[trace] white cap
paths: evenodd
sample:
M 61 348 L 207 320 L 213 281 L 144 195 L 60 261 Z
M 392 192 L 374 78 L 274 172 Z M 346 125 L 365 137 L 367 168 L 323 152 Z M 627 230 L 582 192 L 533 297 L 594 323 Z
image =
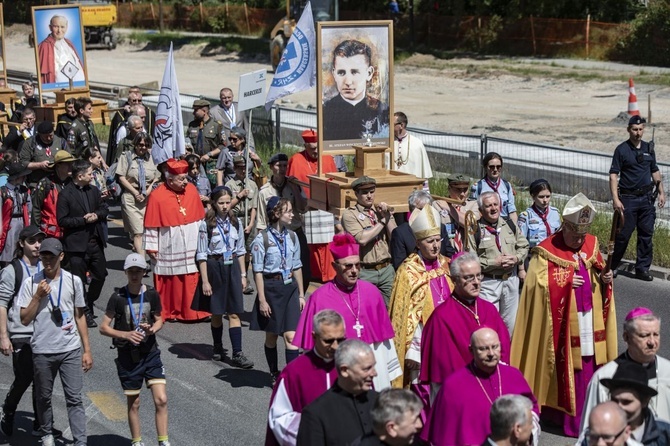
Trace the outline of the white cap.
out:
M 416 239 L 421 240 L 436 235 L 440 235 L 441 231 L 441 226 L 440 228 L 441 221 L 439 212 L 429 204 L 427 204 L 421 209 L 415 209 L 410 216 L 409 223 L 411 229 Z
M 147 269 L 147 264 L 145 260 L 144 256 L 137 253 L 130 253 L 126 258 L 124 264 L 124 271 L 132 267 L 138 267 L 143 269 Z
M 595 217 L 596 211 L 591 201 L 582 193 L 578 193 L 568 201 L 562 213 L 564 225 L 571 231 L 581 234 L 586 234 Z

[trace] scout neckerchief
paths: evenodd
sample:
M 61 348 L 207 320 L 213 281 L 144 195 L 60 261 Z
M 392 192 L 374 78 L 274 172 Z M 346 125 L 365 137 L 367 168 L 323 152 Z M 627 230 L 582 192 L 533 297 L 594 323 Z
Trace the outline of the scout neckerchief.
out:
M 550 209 L 548 205 L 544 212 L 539 209 L 535 204 L 534 205 L 533 203 L 532 208 L 535 212 L 541 219 L 546 229 L 547 236 L 551 235 L 552 234 L 551 227 L 548 221 L 547 220 L 548 214 Z
M 495 237 L 495 242 L 498 249 L 502 254 L 500 239 L 499 235 L 500 231 L 500 228 L 497 228 L 487 224 L 486 226 L 485 224 L 485 229 L 492 235 Z

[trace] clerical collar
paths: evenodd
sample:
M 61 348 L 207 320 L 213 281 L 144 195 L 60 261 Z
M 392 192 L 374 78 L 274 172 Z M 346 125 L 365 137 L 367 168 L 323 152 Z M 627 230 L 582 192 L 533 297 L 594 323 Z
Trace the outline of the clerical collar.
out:
M 350 287 L 343 284 L 338 281 L 336 277 L 333 281 L 334 285 L 343 291 L 349 293 L 353 291 L 356 286 L 356 284 Z
M 82 190 L 86 190 L 84 189 L 91 185 L 90 184 L 80 185 L 75 182 L 73 182 L 73 183 L 77 189 Z
M 627 349 L 624 353 L 624 357 L 629 361 L 639 364 L 646 368 L 646 369 L 655 368 L 656 360 L 656 359 L 648 363 L 641 363 L 633 359 L 630 355 Z
M 454 298 L 458 299 L 461 302 L 469 306 L 472 306 L 477 298 L 467 299 L 469 298 L 464 298 L 458 295 L 454 292 L 453 294 Z
M 407 131 L 404 131 L 406 132 L 402 135 L 399 135 L 396 139 L 399 143 L 403 143 L 401 142 L 409 135 Z
M 325 358 L 319 354 L 315 347 L 313 350 L 313 352 L 315 355 L 316 356 L 322 360 L 327 363 L 332 363 L 330 362 L 334 361 L 334 358 Z
M 341 97 L 344 101 L 354 106 L 358 105 L 359 103 L 366 99 L 366 97 L 364 94 L 363 96 L 360 100 L 356 101 L 352 101 L 347 99 L 342 96 Z

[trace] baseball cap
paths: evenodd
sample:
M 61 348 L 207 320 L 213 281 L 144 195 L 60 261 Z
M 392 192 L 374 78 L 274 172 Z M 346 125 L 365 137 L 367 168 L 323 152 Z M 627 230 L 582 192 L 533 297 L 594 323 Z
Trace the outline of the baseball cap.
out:
M 124 264 L 124 270 L 128 270 L 129 268 L 136 267 L 143 269 L 147 269 L 147 264 L 145 258 L 141 255 L 137 253 L 130 253 L 126 258 Z
M 19 234 L 19 239 L 24 240 L 29 238 L 33 238 L 39 235 L 46 236 L 46 234 L 40 230 L 37 226 L 31 225 L 24 227 Z
M 61 243 L 58 239 L 54 238 L 48 238 L 43 240 L 40 247 L 40 253 L 46 253 L 44 252 L 50 253 L 54 255 L 59 255 L 63 252 L 63 248 Z

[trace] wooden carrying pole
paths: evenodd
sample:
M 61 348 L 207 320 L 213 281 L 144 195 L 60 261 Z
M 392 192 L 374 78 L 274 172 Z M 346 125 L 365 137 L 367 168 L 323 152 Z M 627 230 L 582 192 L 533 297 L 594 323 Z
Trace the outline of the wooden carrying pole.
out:
M 586 40 L 585 45 L 586 58 L 589 58 L 590 48 L 589 49 L 590 31 L 590 20 L 591 22 L 590 14 L 587 15 L 586 27 L 585 40 Z

